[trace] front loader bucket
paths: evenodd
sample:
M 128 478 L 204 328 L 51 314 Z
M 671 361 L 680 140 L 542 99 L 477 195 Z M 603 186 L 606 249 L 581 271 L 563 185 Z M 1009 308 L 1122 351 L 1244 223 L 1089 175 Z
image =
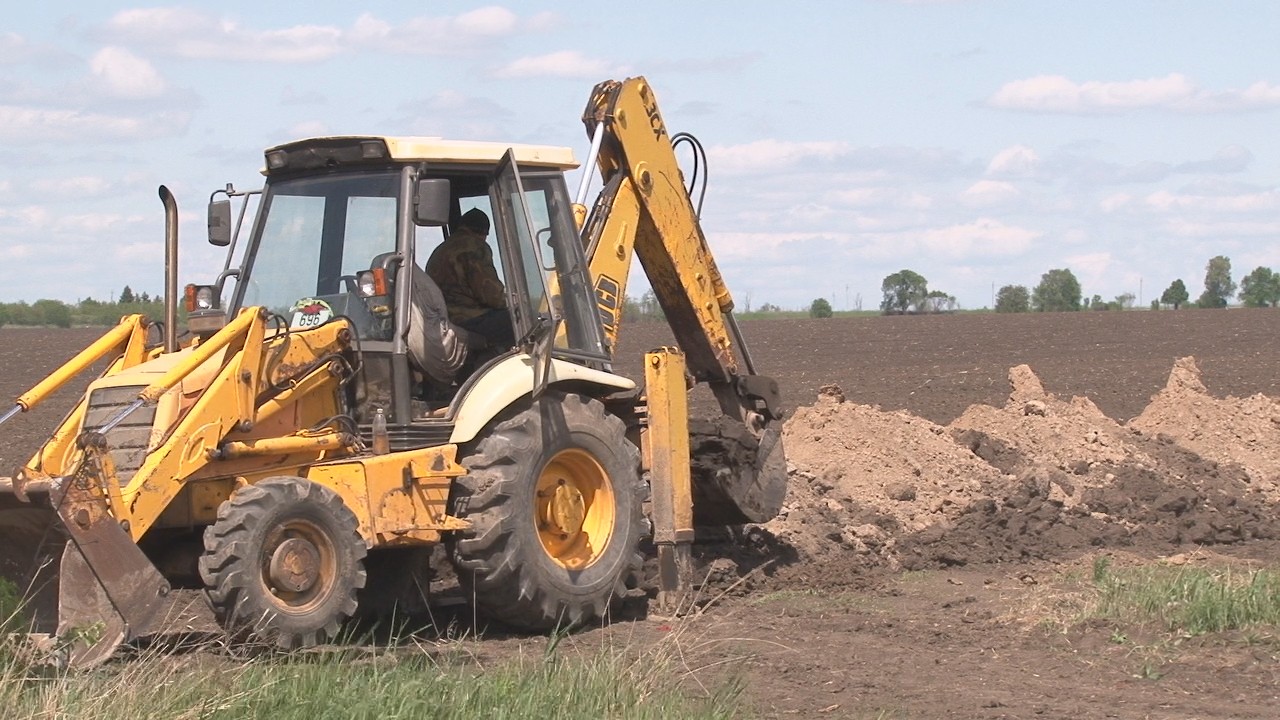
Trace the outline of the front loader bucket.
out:
M 778 514 L 785 498 L 787 485 L 787 468 L 781 435 L 776 428 L 770 427 L 758 438 L 736 419 L 724 417 L 715 420 L 691 419 L 689 424 L 692 495 L 695 526 L 735 525 L 766 522 Z
M 75 481 L 67 478 L 65 491 L 31 495 L 31 503 L 23 503 L 11 492 L 0 492 L 0 573 L 23 594 L 22 615 L 35 633 L 55 634 L 67 653 L 64 659 L 69 667 L 90 667 L 107 660 L 120 644 L 152 633 L 169 590 L 169 585 L 124 529 L 109 514 L 70 510 L 63 493 L 75 494 Z M 62 515 L 50 506 L 65 508 Z
M 53 634 L 57 628 L 59 584 L 58 578 L 62 552 L 66 542 L 66 535 L 52 508 L 19 501 L 13 494 L 0 492 L 0 577 L 9 583 L 22 600 L 18 619 L 34 632 Z

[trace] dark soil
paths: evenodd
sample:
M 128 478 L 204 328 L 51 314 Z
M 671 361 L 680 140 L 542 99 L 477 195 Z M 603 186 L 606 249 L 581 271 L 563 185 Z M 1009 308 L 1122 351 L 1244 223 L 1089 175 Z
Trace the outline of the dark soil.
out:
M 1233 309 L 1225 311 L 1102 312 L 863 317 L 816 320 L 762 320 L 741 322 L 758 372 L 778 378 L 786 407 L 812 404 L 823 384 L 838 384 L 851 402 L 905 410 L 939 424 L 948 423 L 973 403 L 1002 404 L 1008 391 L 1007 369 L 1028 363 L 1050 390 L 1063 394 L 1088 396 L 1110 417 L 1123 422 L 1139 414 L 1165 382 L 1175 358 L 1195 355 L 1205 383 L 1215 394 L 1243 396 L 1259 393 L 1280 397 L 1280 376 L 1273 363 L 1280 354 L 1280 314 L 1267 310 Z M 665 324 L 644 322 L 622 328 L 622 369 L 635 376 L 640 367 L 638 352 L 672 343 Z
M 1142 646 L 1112 642 L 1117 633 L 1148 632 L 1054 617 L 1044 597 L 1072 584 L 1099 553 L 1140 560 L 1203 551 L 1273 566 L 1280 560 L 1280 523 L 1254 478 L 1233 463 L 1208 461 L 1166 437 L 1119 429 L 1146 460 L 1048 465 L 1006 437 L 973 429 L 933 431 L 912 426 L 912 432 L 943 433 L 1009 481 L 987 481 L 970 504 L 925 527 L 913 528 L 884 510 L 884 498 L 822 496 L 811 526 L 833 550 L 816 555 L 760 526 L 700 535 L 697 556 L 702 611 L 683 619 L 649 617 L 574 636 L 569 642 L 599 648 L 603 643 L 676 644 L 689 671 L 688 688 L 737 674 L 757 715 L 768 717 L 937 718 L 1271 718 L 1280 698 L 1280 642 L 1268 628 L 1248 637 L 1156 638 Z M 1179 356 L 1195 355 L 1205 385 L 1214 396 L 1280 395 L 1280 312 L 1264 310 L 1205 311 L 889 317 L 742 323 L 759 370 L 778 379 L 788 408 L 814 404 L 822 386 L 838 384 L 848 402 L 908 412 L 943 426 L 974 404 L 1002 406 L 1009 395 L 1009 368 L 1028 363 L 1051 394 L 1088 396 L 1110 419 L 1123 422 L 1142 413 Z M 98 335 L 98 331 L 17 330 L 0 328 L 0 396 L 14 397 Z M 26 460 L 86 382 L 81 380 L 40 408 L 0 427 L 0 475 Z M 671 342 L 663 324 L 635 324 L 624 329 L 622 357 Z M 545 639 L 477 640 L 479 658 L 543 650 Z M 794 467 L 791 482 L 829 488 L 835 479 Z M 893 497 L 914 498 L 916 487 L 888 488 Z M 621 370 L 637 376 L 639 361 L 623 360 Z M 713 407 L 702 398 L 694 409 Z

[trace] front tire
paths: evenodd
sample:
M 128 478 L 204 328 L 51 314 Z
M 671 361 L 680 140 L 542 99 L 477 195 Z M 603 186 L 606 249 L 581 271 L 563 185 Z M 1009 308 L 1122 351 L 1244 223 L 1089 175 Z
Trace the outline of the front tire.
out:
M 229 634 L 237 638 L 250 637 L 257 641 L 284 649 L 307 647 L 330 641 L 337 635 L 341 622 L 356 612 L 356 592 L 365 585 L 366 576 L 363 563 L 367 551 L 355 516 L 334 491 L 299 477 L 273 477 L 238 490 L 219 509 L 217 521 L 206 529 L 199 569 L 215 614 Z
M 639 451 L 626 437 L 624 422 L 606 412 L 602 403 L 582 396 L 550 392 L 498 418 L 473 446 L 462 463 L 469 473 L 457 479 L 449 502 L 453 515 L 471 520 L 474 529 L 449 540 L 450 555 L 463 587 L 486 616 L 512 628 L 540 632 L 559 627 L 574 627 L 606 614 L 611 600 L 626 593 L 625 581 L 642 563 L 638 548 L 644 529 L 640 492 Z

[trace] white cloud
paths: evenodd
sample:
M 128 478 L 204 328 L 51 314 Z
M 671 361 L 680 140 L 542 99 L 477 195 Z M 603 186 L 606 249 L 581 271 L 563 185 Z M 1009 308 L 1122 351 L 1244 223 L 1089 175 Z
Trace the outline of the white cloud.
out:
M 178 134 L 184 131 L 190 119 L 189 113 L 179 111 L 143 116 L 114 115 L 66 109 L 41 108 L 28 106 L 0 105 L 0 140 L 21 142 L 30 141 L 77 141 L 150 139 Z
M 26 206 L 9 210 L 0 208 L 0 228 L 16 226 L 26 229 L 39 229 L 44 228 L 49 224 L 52 214 L 47 207 L 40 206 Z
M 899 208 L 922 210 L 933 206 L 932 197 L 917 191 L 896 188 L 870 187 L 835 191 L 830 194 L 832 200 L 849 207 Z
M 328 135 L 330 131 L 329 127 L 321 121 L 315 120 L 304 121 L 294 124 L 285 131 L 284 135 L 291 138 L 298 138 L 319 137 Z
M 191 8 L 143 8 L 121 11 L 107 21 L 98 35 L 115 43 L 148 48 L 160 54 L 197 59 L 292 63 L 320 62 L 354 49 L 396 54 L 444 56 L 474 54 L 496 39 L 508 37 L 522 31 L 542 31 L 554 25 L 555 16 L 542 12 L 525 21 L 513 11 L 499 6 L 487 6 L 456 15 L 414 17 L 394 24 L 369 13 L 361 14 L 348 29 L 332 25 L 300 24 L 281 28 L 261 30 L 244 27 L 238 22 Z
M 1153 209 L 1166 212 L 1191 210 L 1233 214 L 1248 213 L 1274 212 L 1280 208 L 1280 191 L 1274 190 L 1236 195 L 1214 196 L 1179 194 L 1161 190 L 1150 194 L 1144 198 L 1145 205 Z
M 1007 225 L 996 219 L 980 218 L 972 222 L 927 230 L 921 236 L 922 246 L 928 251 L 953 258 L 965 258 L 1021 255 L 1030 247 L 1031 241 L 1040 236 L 1039 232 L 1020 227 Z
M 1101 284 L 1108 269 L 1112 266 L 1113 260 L 1111 252 L 1095 252 L 1070 256 L 1065 259 L 1066 265 L 1076 275 L 1083 285 L 1094 286 Z
M 1002 150 L 996 154 L 989 164 L 987 170 L 987 175 L 992 176 L 1017 177 L 1026 177 L 1034 175 L 1041 162 L 1039 155 L 1030 147 L 1023 145 L 1015 145 Z
M 161 53 L 196 59 L 287 62 L 314 62 L 332 57 L 342 50 L 342 31 L 330 26 L 299 25 L 277 30 L 259 31 L 242 28 L 234 21 L 223 19 L 190 8 L 141 8 L 121 11 L 109 19 L 103 30 L 105 36 L 120 42 L 152 48 Z
M 614 66 L 602 59 L 589 57 L 575 50 L 565 50 L 537 56 L 522 57 L 498 68 L 493 73 L 496 77 L 512 79 L 545 77 L 589 79 L 613 75 L 626 75 L 629 71 L 624 67 Z
M 8 64 L 22 61 L 30 57 L 33 51 L 28 41 L 17 33 L 11 32 L 0 32 L 0 63 Z
M 454 16 L 419 17 L 410 19 L 397 26 L 366 13 L 359 17 L 348 35 L 352 44 L 385 52 L 414 55 L 438 55 L 467 54 L 475 51 L 479 44 L 516 33 L 522 26 L 519 16 L 505 7 L 488 6 Z
M 101 88 L 110 96 L 126 99 L 139 99 L 156 97 L 164 93 L 167 84 L 151 63 L 123 48 L 114 46 L 101 48 L 90 60 L 90 70 Z
M 57 217 L 51 224 L 54 232 L 71 234 L 99 238 L 107 231 L 119 231 L 125 228 L 140 228 L 155 224 L 155 215 L 127 215 L 116 213 L 84 213 L 86 214 L 62 215 Z M 150 243 L 156 246 L 158 241 Z M 153 253 L 149 258 L 154 259 Z
M 961 201 L 968 206 L 989 207 L 1004 204 L 1017 199 L 1021 196 L 1021 192 L 1013 184 L 1004 181 L 988 180 L 979 180 L 962 192 L 960 196 Z
M 1161 109 L 1182 112 L 1239 112 L 1280 106 L 1280 87 L 1261 80 L 1242 90 L 1211 91 L 1201 88 L 1181 73 L 1171 73 L 1163 77 L 1124 81 L 1093 81 L 1077 82 L 1060 75 L 1042 75 L 1007 83 L 986 101 L 989 106 L 1001 109 L 1035 112 L 1077 114 L 1110 114 L 1139 109 Z
M 840 141 L 819 141 L 801 142 L 766 139 L 740 145 L 728 146 L 714 146 L 707 149 L 709 161 L 718 174 L 757 173 L 772 172 L 796 166 L 813 160 L 824 161 L 833 160 L 849 152 L 850 144 Z
M 1276 236 L 1280 236 L 1280 221 L 1240 221 L 1230 222 L 1195 220 L 1179 217 L 1175 217 L 1164 224 L 1163 230 L 1178 237 L 1197 238 L 1207 238 L 1216 242 L 1229 238 L 1260 238 L 1268 242 L 1273 241 Z
M 38 193 L 63 196 L 74 196 L 78 198 L 83 198 L 103 195 L 110 190 L 112 186 L 111 182 L 102 177 L 94 176 L 74 176 L 70 177 L 38 179 L 30 183 L 30 188 Z
M 452 20 L 452 25 L 464 34 L 477 35 L 500 36 L 510 34 L 516 30 L 518 22 L 518 16 L 508 9 L 497 6 L 487 6 L 460 15 Z
M 1100 201 L 1099 206 L 1104 212 L 1115 212 L 1132 206 L 1135 200 L 1133 195 L 1126 193 L 1117 193 L 1104 198 Z

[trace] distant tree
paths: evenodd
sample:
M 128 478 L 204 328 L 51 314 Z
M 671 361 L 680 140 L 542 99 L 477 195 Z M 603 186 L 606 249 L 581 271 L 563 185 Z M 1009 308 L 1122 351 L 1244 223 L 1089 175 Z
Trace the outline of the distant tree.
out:
M 927 293 L 923 304 L 926 311 L 932 313 L 953 312 L 958 306 L 957 301 L 955 297 L 939 290 L 932 290 Z
M 1275 307 L 1280 301 L 1280 275 L 1268 268 L 1259 266 L 1240 281 L 1239 296 L 1245 307 Z
M 1160 306 L 1161 304 L 1159 300 L 1153 299 L 1150 304 L 1150 310 L 1156 311 L 1160 310 Z
M 643 318 L 647 320 L 663 320 L 665 316 L 653 290 L 650 289 L 645 292 L 640 301 L 641 313 Z
M 1159 302 L 1168 305 L 1172 305 L 1175 310 L 1179 309 L 1182 305 L 1188 302 L 1189 298 L 1189 294 L 1184 282 L 1180 278 L 1173 281 L 1169 287 L 1162 294 Z
M 829 318 L 833 316 L 833 311 L 830 302 L 823 298 L 819 298 L 812 301 L 809 310 L 809 316 L 812 318 Z
M 642 315 L 642 310 L 640 302 L 631 296 L 628 295 L 623 298 L 623 303 L 621 319 L 624 322 L 633 322 L 641 319 Z
M 18 301 L 20 302 L 8 304 L 6 308 L 9 323 L 18 326 L 25 326 L 35 324 L 30 306 L 24 301 Z
M 1197 300 L 1197 305 L 1202 308 L 1225 308 L 1228 304 L 1228 299 L 1236 293 L 1236 286 L 1231 276 L 1231 265 L 1228 257 L 1219 255 L 1213 258 L 1207 263 L 1204 290 Z
M 0 304 L 0 326 L 6 325 L 9 321 L 9 313 L 7 305 L 3 304 Z
M 904 313 L 914 309 L 920 309 L 928 294 L 927 282 L 924 277 L 913 271 L 905 269 L 885 277 L 882 282 L 883 299 L 881 305 L 881 311 L 887 314 Z
M 1024 285 L 1007 285 L 1000 288 L 997 294 L 995 304 L 995 311 L 999 313 L 1015 313 L 1028 312 L 1030 308 L 1030 292 Z
M 37 321 L 32 324 L 46 325 L 67 328 L 71 326 L 71 310 L 69 306 L 61 301 L 45 299 L 36 301 L 31 307 L 33 317 Z
M 118 301 L 121 304 L 126 304 L 136 302 L 136 298 L 130 287 L 127 284 L 121 291 Z
M 1124 293 L 1117 296 L 1114 302 L 1116 309 L 1125 310 L 1131 309 L 1135 303 L 1136 297 L 1133 293 Z
M 1070 270 L 1065 269 L 1052 269 L 1042 275 L 1041 281 L 1034 289 L 1032 295 L 1032 306 L 1037 312 L 1076 311 L 1081 310 L 1081 289 L 1078 280 Z

